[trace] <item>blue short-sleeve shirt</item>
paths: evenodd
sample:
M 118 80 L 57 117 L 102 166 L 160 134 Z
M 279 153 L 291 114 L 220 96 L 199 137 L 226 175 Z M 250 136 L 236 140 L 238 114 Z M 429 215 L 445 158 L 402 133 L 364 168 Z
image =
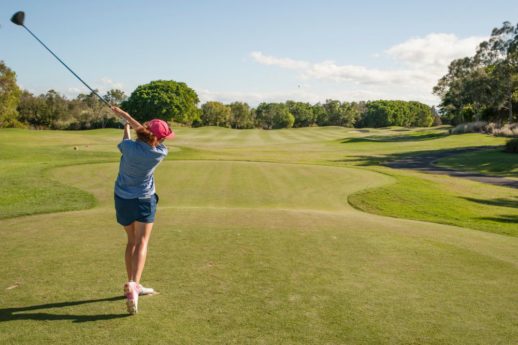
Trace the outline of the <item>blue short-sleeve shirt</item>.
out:
M 122 154 L 120 162 L 119 173 L 115 185 L 115 194 L 121 198 L 125 199 L 144 198 L 150 197 L 155 194 L 155 187 L 153 173 L 160 162 L 165 158 L 168 153 L 168 149 L 163 144 L 153 147 L 142 141 L 136 140 L 125 139 L 118 144 L 119 149 Z

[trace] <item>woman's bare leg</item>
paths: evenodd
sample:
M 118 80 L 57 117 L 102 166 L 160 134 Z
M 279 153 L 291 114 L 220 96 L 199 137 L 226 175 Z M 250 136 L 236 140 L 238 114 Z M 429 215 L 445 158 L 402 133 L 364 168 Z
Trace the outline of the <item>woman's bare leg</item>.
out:
M 125 252 L 125 263 L 128 279 L 128 281 L 131 281 L 132 265 L 132 258 L 134 254 L 136 245 L 135 222 L 123 228 L 126 230 L 128 240 Z
M 153 226 L 153 223 L 140 223 L 142 222 L 134 222 L 135 234 L 135 248 L 132 256 L 130 281 L 135 281 L 138 285 L 141 278 L 145 263 L 147 254 L 147 249 L 149 240 Z

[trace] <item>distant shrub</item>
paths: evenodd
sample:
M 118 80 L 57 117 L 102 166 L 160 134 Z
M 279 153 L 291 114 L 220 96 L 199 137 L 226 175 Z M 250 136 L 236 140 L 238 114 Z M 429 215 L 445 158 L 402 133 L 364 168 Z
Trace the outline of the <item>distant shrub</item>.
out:
M 450 131 L 451 134 L 455 134 L 474 133 L 485 133 L 485 127 L 487 126 L 487 122 L 481 121 L 478 121 L 474 122 L 466 123 L 458 125 L 452 129 Z
M 500 128 L 495 127 L 495 128 L 488 129 L 488 133 L 490 130 L 490 133 L 496 136 L 513 137 L 518 137 L 518 123 L 513 123 L 511 124 L 507 124 Z M 491 124 L 489 125 L 493 125 L 495 124 Z
M 507 142 L 505 146 L 505 152 L 512 153 L 518 153 L 518 138 L 515 138 L 508 141 Z
M 495 130 L 498 130 L 498 128 L 497 124 L 493 123 L 489 123 L 485 128 L 486 133 L 490 134 L 494 134 Z
M 435 114 L 433 115 L 433 119 L 432 126 L 434 127 L 442 125 L 443 123 L 440 116 Z
M 452 134 L 475 133 L 485 133 L 490 134 L 495 136 L 512 137 L 518 137 L 518 123 L 505 124 L 505 125 L 501 127 L 494 123 L 489 123 L 482 121 L 477 121 L 458 125 L 449 131 Z

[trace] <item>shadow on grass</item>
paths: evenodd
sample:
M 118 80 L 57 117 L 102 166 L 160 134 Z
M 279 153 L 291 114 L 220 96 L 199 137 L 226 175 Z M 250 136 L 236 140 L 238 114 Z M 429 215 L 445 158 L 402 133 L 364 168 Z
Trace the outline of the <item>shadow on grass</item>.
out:
M 483 217 L 479 219 L 487 220 L 504 223 L 514 223 L 518 224 L 518 215 L 500 215 L 502 216 L 494 217 Z
M 483 204 L 485 205 L 496 206 L 515 208 L 518 208 L 518 197 L 509 199 L 502 198 L 486 200 L 482 199 L 478 199 L 474 198 L 464 197 L 463 199 L 473 202 Z
M 371 131 L 367 129 L 356 129 L 349 132 L 353 132 L 366 133 L 368 133 Z
M 124 296 L 116 296 L 107 298 L 65 302 L 44 304 L 24 307 L 0 309 L 0 322 L 20 320 L 52 321 L 70 320 L 78 323 L 95 321 L 108 320 L 119 318 L 128 317 L 130 314 L 109 314 L 87 315 L 61 314 L 56 314 L 43 312 L 31 313 L 26 313 L 24 312 L 42 309 L 62 308 L 66 307 L 92 303 L 116 301 L 124 299 Z
M 479 182 L 514 188 L 518 188 L 518 181 L 499 176 L 486 175 L 478 172 L 457 170 L 434 165 L 434 161 L 453 155 L 470 152 L 496 149 L 499 146 L 479 146 L 477 147 L 467 147 L 452 149 L 445 149 L 429 151 L 423 151 L 396 153 L 376 156 L 354 156 L 339 160 L 334 160 L 333 162 L 347 163 L 359 166 L 385 166 L 396 169 L 408 169 L 416 171 L 434 174 L 441 174 L 473 180 Z
M 408 169 L 417 168 L 431 168 L 446 171 L 451 171 L 451 169 L 433 166 L 432 163 L 437 160 L 453 155 L 475 151 L 489 150 L 499 148 L 498 146 L 475 146 L 477 147 L 450 148 L 434 150 L 413 151 L 387 154 L 383 155 L 361 155 L 348 157 L 344 159 L 333 161 L 335 162 L 356 163 L 361 166 L 367 166 L 384 165 L 397 168 L 404 168 Z
M 441 138 L 450 135 L 446 132 L 441 132 L 439 133 L 430 133 L 419 135 L 373 135 L 357 138 L 346 138 L 341 141 L 341 143 L 348 143 L 371 142 L 401 142 L 418 141 L 431 140 Z

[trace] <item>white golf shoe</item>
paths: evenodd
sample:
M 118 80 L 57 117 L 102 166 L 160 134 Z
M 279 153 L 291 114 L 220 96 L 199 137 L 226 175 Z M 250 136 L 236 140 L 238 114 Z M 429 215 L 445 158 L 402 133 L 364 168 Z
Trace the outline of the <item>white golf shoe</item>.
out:
M 138 311 L 138 296 L 139 298 L 138 285 L 134 282 L 127 282 L 124 286 L 124 291 L 126 299 L 127 310 L 129 314 L 133 315 L 137 313 Z
M 155 290 L 153 288 L 145 287 L 139 283 L 138 288 L 139 295 L 143 296 L 146 295 L 150 295 L 155 293 Z

